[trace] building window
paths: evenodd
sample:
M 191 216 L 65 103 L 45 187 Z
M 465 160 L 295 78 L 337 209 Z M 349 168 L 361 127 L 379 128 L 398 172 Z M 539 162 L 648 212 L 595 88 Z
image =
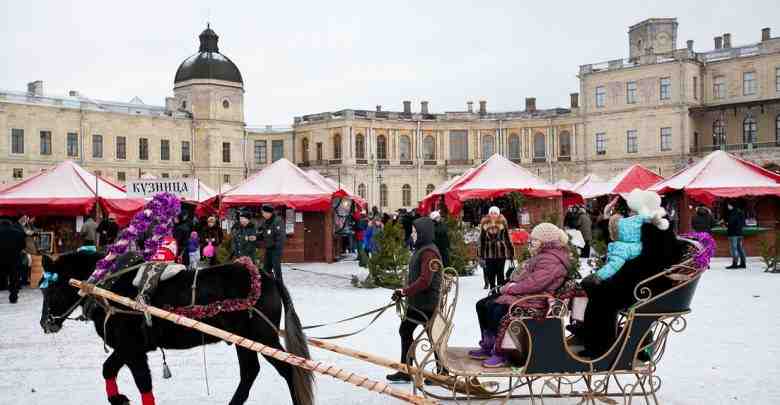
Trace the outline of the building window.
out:
M 605 86 L 597 86 L 595 92 L 595 97 L 596 107 L 605 107 L 606 91 L 604 87 Z
M 482 155 L 483 159 L 487 159 L 491 157 L 495 152 L 495 140 L 494 136 L 490 135 L 486 135 L 482 137 Z
M 540 133 L 536 133 L 534 136 L 534 159 L 546 159 L 546 151 L 545 138 L 544 134 Z
M 337 133 L 333 137 L 333 158 L 336 159 L 341 159 L 342 157 L 342 142 L 341 135 Z
M 223 100 L 222 105 L 224 109 L 229 109 L 230 105 L 230 102 L 227 100 Z
M 626 85 L 626 100 L 627 104 L 635 104 L 637 101 L 637 82 L 635 81 L 629 81 Z
M 381 184 L 380 187 L 380 207 L 387 207 L 388 205 L 388 192 L 387 185 L 385 184 Z
M 638 137 L 637 130 L 628 130 L 626 134 L 627 136 L 626 144 L 627 146 L 627 153 L 638 153 Z M 597 148 L 598 150 L 598 145 Z
M 780 113 L 776 118 L 776 144 L 779 145 L 780 145 Z
M 278 160 L 283 158 L 284 156 L 284 141 L 282 140 L 272 140 L 272 162 L 276 162 Z
M 165 161 L 170 160 L 170 141 L 165 139 L 161 140 L 161 145 L 160 158 Z
M 667 77 L 660 79 L 660 100 L 670 100 L 671 98 L 671 78 Z
M 726 82 L 724 76 L 716 76 L 713 80 L 713 99 L 721 99 L 725 98 L 726 94 Z
M 164 173 L 166 172 L 162 173 L 161 174 L 161 178 L 165 178 L 166 179 L 170 177 L 169 174 L 170 173 Z
M 24 129 L 11 129 L 11 153 L 16 154 L 24 154 Z
M 126 137 L 122 136 L 117 136 L 116 139 L 116 158 L 118 159 L 122 159 L 122 160 L 126 159 Z
M 267 161 L 267 141 L 263 140 L 254 140 L 254 159 L 256 165 L 264 165 Z M 304 138 L 307 142 L 308 147 L 308 141 Z M 308 151 L 305 152 L 308 153 Z
M 423 158 L 426 160 L 436 160 L 435 145 L 435 140 L 433 136 L 429 135 L 424 138 L 423 145 Z
M 231 146 L 230 142 L 223 142 L 222 145 L 222 162 L 227 163 L 231 162 Z
M 308 163 L 309 161 L 309 142 L 308 138 L 303 138 L 301 142 L 302 156 L 302 162 L 304 163 Z
M 661 151 L 672 151 L 672 127 L 660 128 L 660 147 Z
M 426 187 L 426 195 L 428 195 L 432 193 L 435 189 L 435 186 L 432 184 L 428 184 Z
M 402 186 L 402 205 L 407 207 L 412 205 L 411 204 L 411 186 L 407 184 L 406 184 Z
M 402 135 L 399 140 L 400 160 L 411 160 L 411 142 L 409 136 Z
M 356 159 L 365 159 L 365 136 L 361 133 L 357 133 L 355 141 L 355 145 L 356 153 L 355 152 Z
M 230 174 L 224 174 L 223 177 L 223 184 L 225 184 L 229 185 L 231 182 L 231 178 Z
M 698 77 L 693 77 L 693 98 L 697 100 L 698 98 Z
M 102 135 L 93 135 L 92 138 L 92 157 L 95 158 L 102 158 L 103 156 L 103 140 Z
M 51 131 L 40 131 L 40 155 L 52 155 L 52 142 Z
M 509 156 L 510 159 L 514 159 L 516 160 L 521 158 L 521 154 L 520 139 L 519 135 L 515 133 L 512 133 L 509 138 L 508 142 Z
M 78 147 L 78 137 L 77 133 L 67 133 L 67 137 L 66 141 L 67 143 L 66 148 L 66 152 L 68 157 L 77 157 L 79 148 Z
M 365 200 L 366 199 L 367 189 L 365 184 L 362 183 L 358 185 L 358 189 L 357 189 L 359 197 Z
M 606 154 L 606 133 L 597 133 L 595 138 L 596 146 L 595 144 L 596 150 L 596 154 L 598 155 L 602 155 Z
M 571 157 L 571 134 L 567 131 L 562 131 L 559 136 L 559 157 Z
M 191 159 L 191 155 L 190 142 L 188 141 L 182 141 L 181 144 L 181 160 L 184 162 L 189 162 Z
M 748 144 L 752 144 L 757 142 L 757 122 L 752 116 L 748 116 L 743 123 L 743 143 Z
M 120 172 L 117 172 L 117 178 L 118 180 L 123 182 L 126 181 L 126 173 L 122 171 L 118 171 Z
M 23 177 L 23 169 L 21 168 L 14 168 L 13 171 L 13 179 L 16 180 L 21 180 Z
M 755 95 L 757 91 L 757 83 L 755 79 L 755 72 L 743 72 L 743 95 L 747 96 L 750 95 Z
M 377 138 L 377 148 L 376 146 L 377 159 L 382 160 L 386 160 L 387 158 L 387 152 L 386 137 L 383 135 L 378 135 Z
M 148 138 L 140 138 L 139 141 L 139 160 L 148 160 L 149 158 Z
M 725 145 L 727 136 L 726 127 L 723 121 L 719 119 L 713 122 L 713 146 Z
M 775 76 L 776 92 L 780 92 L 780 67 L 776 67 L 775 72 Z
M 449 132 L 450 149 L 449 154 L 451 159 L 456 160 L 468 160 L 468 138 L 466 130 L 453 130 Z
M 316 158 L 317 162 L 321 162 L 323 159 L 323 145 L 321 142 L 317 142 L 319 143 L 316 143 Z
M 100 177 L 102 176 L 102 171 L 100 170 L 95 170 L 94 173 L 95 176 Z

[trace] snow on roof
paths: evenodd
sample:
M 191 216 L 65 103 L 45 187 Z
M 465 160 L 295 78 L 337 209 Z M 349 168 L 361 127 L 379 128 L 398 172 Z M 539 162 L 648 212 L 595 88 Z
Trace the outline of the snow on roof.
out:
M 5 189 L 0 194 L 0 204 L 5 200 L 25 198 L 44 198 L 48 199 L 65 198 L 94 198 L 96 195 L 103 198 L 126 198 L 125 192 L 118 186 L 85 170 L 70 160 L 66 160 L 49 169 L 47 169 Z

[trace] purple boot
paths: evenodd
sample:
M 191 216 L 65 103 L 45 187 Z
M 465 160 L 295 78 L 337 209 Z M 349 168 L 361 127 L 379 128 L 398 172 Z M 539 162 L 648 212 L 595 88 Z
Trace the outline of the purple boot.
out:
M 496 340 L 496 336 L 489 333 L 483 332 L 482 339 L 479 343 L 480 348 L 476 350 L 472 350 L 468 352 L 469 357 L 476 360 L 484 360 L 489 358 L 492 354 L 494 344 Z
M 508 358 L 505 356 L 493 350 L 491 357 L 486 360 L 481 365 L 486 368 L 499 368 L 506 367 L 509 363 Z

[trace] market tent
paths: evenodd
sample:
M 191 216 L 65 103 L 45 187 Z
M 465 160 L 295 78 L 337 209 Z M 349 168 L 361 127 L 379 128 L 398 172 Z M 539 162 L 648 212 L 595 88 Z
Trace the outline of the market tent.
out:
M 94 209 L 97 202 L 105 213 L 115 215 L 119 225 L 126 225 L 134 214 L 144 206 L 144 199 L 127 198 L 124 189 L 112 182 L 88 172 L 74 162 L 67 160 L 0 191 L 0 215 L 14 216 L 23 214 L 35 216 L 69 216 L 73 217 L 87 215 Z
M 568 191 L 572 190 L 574 184 L 564 179 L 561 179 L 555 183 L 558 189 L 562 190 L 566 190 Z
M 367 203 L 364 199 L 355 194 L 344 185 L 334 180 L 321 175 L 318 171 L 311 169 L 305 173 L 317 182 L 332 190 L 334 197 L 341 197 L 346 196 L 356 202 L 360 209 L 366 209 Z
M 573 191 L 581 195 L 583 199 L 589 199 L 598 197 L 607 194 L 608 183 L 595 174 L 588 174 L 572 186 L 572 191 Z
M 467 171 L 460 175 L 455 176 L 437 186 L 433 191 L 424 197 L 419 203 L 418 210 L 421 214 L 427 214 L 433 211 L 441 197 L 455 184 L 462 178 L 472 172 L 476 168 L 469 168 Z
M 526 169 L 512 162 L 499 154 L 495 154 L 477 167 L 461 176 L 449 186 L 444 194 L 445 202 L 450 213 L 457 214 L 465 201 L 472 199 L 490 199 L 502 196 L 511 192 L 517 192 L 531 198 L 561 198 L 563 193 L 558 188 L 533 174 Z
M 224 192 L 221 196 L 221 210 L 232 207 L 263 204 L 284 205 L 299 211 L 316 211 L 323 212 L 331 209 L 331 201 L 334 193 L 332 187 L 327 186 L 315 180 L 287 159 L 282 158 L 253 175 L 240 184 Z M 214 201 L 214 197 L 209 201 Z
M 609 182 L 609 194 L 618 194 L 629 193 L 635 189 L 640 189 L 644 190 L 662 180 L 663 177 L 639 164 L 634 164 L 613 178 Z
M 653 185 L 648 189 L 663 194 L 680 190 L 684 191 L 687 196 L 702 203 L 710 205 L 718 198 L 731 198 L 751 196 L 780 196 L 780 175 L 723 151 L 714 151 L 698 162 L 686 168 L 672 176 Z

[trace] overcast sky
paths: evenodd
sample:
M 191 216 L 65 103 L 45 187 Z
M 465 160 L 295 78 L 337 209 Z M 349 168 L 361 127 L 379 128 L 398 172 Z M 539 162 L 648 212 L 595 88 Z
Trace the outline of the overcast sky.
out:
M 780 1 L 689 0 L 619 1 L 507 1 L 483 2 L 452 0 L 438 1 L 255 1 L 251 2 L 213 1 L 61 1 L 4 0 L 0 6 L 0 35 L 4 39 L 0 67 L 0 89 L 24 90 L 28 81 L 43 80 L 46 94 L 63 94 L 71 88 L 93 98 L 122 101 L 138 96 L 147 104 L 164 105 L 164 98 L 172 94 L 173 76 L 180 62 L 198 50 L 198 35 L 209 21 L 220 37 L 220 50 L 237 64 L 245 81 L 245 112 L 248 125 L 290 125 L 294 116 L 350 108 L 374 109 L 378 103 L 386 109 L 401 110 L 403 100 L 412 100 L 414 111 L 419 110 L 419 100 L 429 100 L 432 112 L 463 110 L 467 100 L 487 99 L 489 110 L 523 110 L 525 97 L 537 97 L 537 108 L 568 107 L 569 93 L 578 91 L 577 66 L 628 56 L 627 27 L 649 17 L 678 17 L 678 47 L 684 47 L 686 39 L 694 39 L 697 52 L 713 49 L 713 37 L 730 31 L 733 46 L 759 41 L 761 27 L 772 27 L 774 36 L 780 36 Z

